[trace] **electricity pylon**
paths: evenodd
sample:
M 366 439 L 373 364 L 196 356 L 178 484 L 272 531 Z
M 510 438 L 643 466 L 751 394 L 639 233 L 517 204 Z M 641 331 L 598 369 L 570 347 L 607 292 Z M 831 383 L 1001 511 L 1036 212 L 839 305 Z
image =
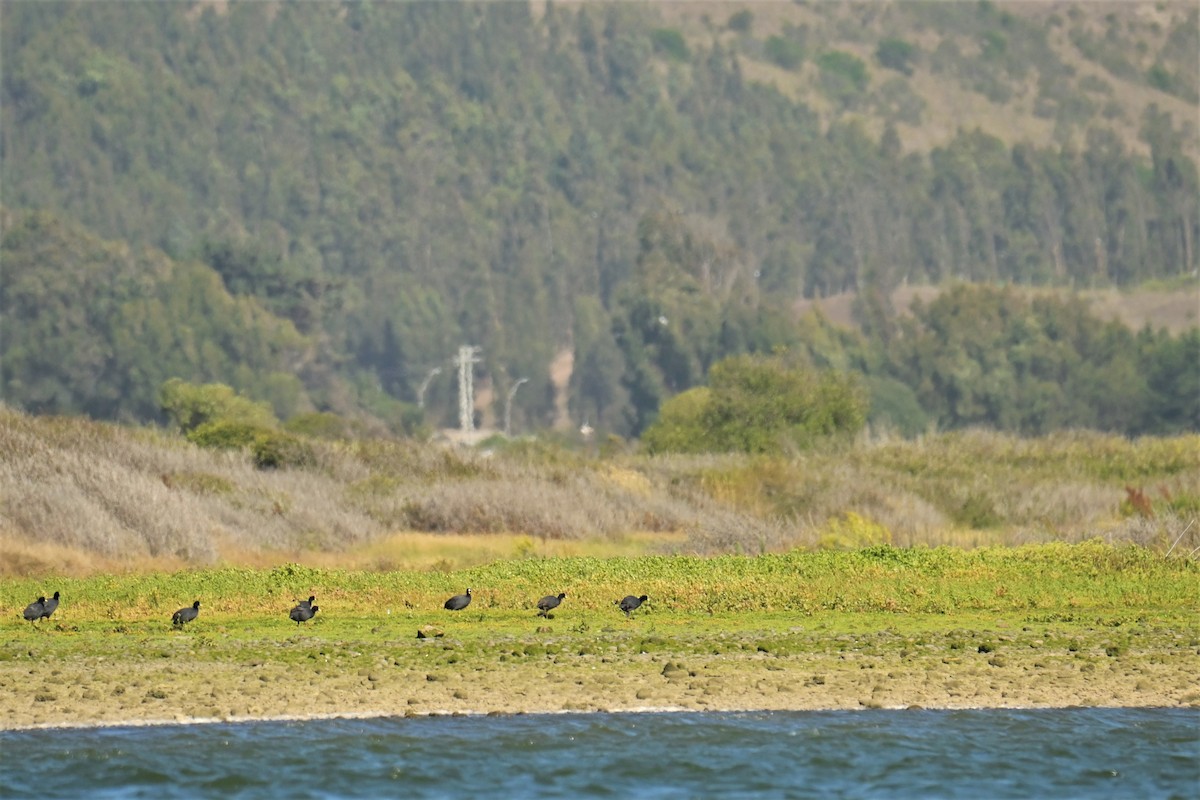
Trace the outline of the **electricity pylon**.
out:
M 480 362 L 478 355 L 480 348 L 476 346 L 464 346 L 460 347 L 454 362 L 458 369 L 460 429 L 464 432 L 471 432 L 475 431 L 473 416 L 474 403 L 473 384 L 473 365 Z

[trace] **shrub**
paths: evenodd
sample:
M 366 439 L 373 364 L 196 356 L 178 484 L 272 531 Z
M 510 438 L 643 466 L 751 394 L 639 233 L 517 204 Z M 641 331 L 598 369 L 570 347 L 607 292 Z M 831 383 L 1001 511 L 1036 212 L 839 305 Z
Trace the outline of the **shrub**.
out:
M 821 70 L 821 88 L 830 97 L 847 105 L 851 103 L 864 92 L 868 84 L 868 73 L 866 65 L 862 60 L 847 52 L 833 50 L 822 54 L 817 58 L 817 63 Z
M 740 356 L 719 361 L 710 371 L 708 392 L 691 390 L 665 403 L 658 420 L 649 427 L 641 440 L 651 452 L 735 452 L 764 453 L 779 452 L 787 445 L 806 446 L 821 438 L 860 431 L 865 424 L 867 405 L 865 393 L 855 377 L 831 371 L 820 371 L 791 367 L 778 358 Z
M 278 422 L 268 404 L 254 401 L 240 395 L 227 385 L 216 383 L 198 385 L 189 383 L 177 378 L 172 378 L 164 383 L 160 390 L 160 406 L 175 425 L 186 434 L 207 424 L 223 420 L 232 421 L 249 426 L 264 428 L 272 427 Z
M 798 69 L 803 62 L 805 55 L 803 45 L 796 41 L 779 36 L 770 36 L 764 44 L 764 54 L 771 62 L 785 69 L 792 70 Z
M 1173 86 L 1173 81 L 1170 72 L 1161 64 L 1156 64 L 1147 71 L 1147 82 L 1154 88 L 1164 92 L 1171 93 Z
M 711 398 L 711 391 L 706 387 L 697 387 L 676 395 L 663 403 L 657 420 L 643 434 L 641 441 L 650 452 L 704 452 L 706 448 L 705 439 L 704 415 Z
M 163 483 L 169 488 L 183 489 L 201 495 L 225 495 L 232 494 L 235 489 L 234 484 L 223 476 L 205 472 L 179 472 L 177 473 L 167 473 L 162 476 Z
M 251 447 L 254 464 L 261 469 L 274 469 L 284 467 L 303 467 L 315 463 L 315 454 L 311 446 L 301 439 L 286 433 L 274 431 L 263 431 L 254 437 Z
M 339 415 L 328 412 L 314 412 L 295 416 L 287 421 L 284 425 L 284 429 L 292 433 L 315 438 L 336 439 L 349 438 L 352 432 L 350 424 Z
M 748 9 L 744 9 L 730 16 L 727 23 L 727 27 L 729 30 L 741 33 L 748 33 L 752 30 L 753 24 L 753 13 Z
M 689 49 L 680 31 L 675 29 L 661 28 L 651 31 L 651 40 L 655 51 L 678 61 L 687 61 L 690 55 Z
M 919 52 L 915 46 L 905 41 L 894 38 L 887 38 L 880 41 L 875 53 L 876 59 L 882 67 L 900 72 L 905 75 L 912 75 L 915 61 Z
M 828 521 L 820 533 L 817 545 L 818 549 L 857 549 L 882 545 L 890 545 L 892 541 L 891 532 L 881 525 L 852 511 L 847 511 L 841 516 Z
M 953 513 L 952 517 L 956 522 L 978 530 L 988 529 L 997 526 L 1003 521 L 991 497 L 980 492 L 972 492 L 965 499 L 960 507 Z
M 998 59 L 1008 50 L 1008 42 L 1006 37 L 1001 33 L 994 31 L 985 31 L 981 37 L 981 42 L 982 54 L 984 58 L 993 59 Z
M 186 439 L 201 447 L 213 449 L 238 449 L 250 446 L 264 430 L 259 426 L 233 420 L 223 419 L 205 423 L 187 432 Z
M 840 75 L 848 80 L 856 89 L 861 90 L 866 88 L 868 78 L 866 65 L 862 60 L 851 54 L 843 51 L 833 50 L 821 54 L 816 61 L 823 72 Z

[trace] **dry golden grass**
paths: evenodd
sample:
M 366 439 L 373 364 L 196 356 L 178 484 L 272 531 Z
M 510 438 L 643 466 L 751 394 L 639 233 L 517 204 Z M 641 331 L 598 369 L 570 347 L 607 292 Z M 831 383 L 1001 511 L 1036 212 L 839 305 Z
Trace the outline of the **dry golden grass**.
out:
M 217 561 L 216 541 L 226 541 L 245 548 L 313 547 L 339 549 L 378 534 L 383 529 L 362 511 L 342 502 L 343 485 L 315 471 L 257 471 L 245 454 L 202 450 L 173 437 L 151 431 L 135 431 L 68 418 L 37 418 L 0 410 L 0 483 L 5 501 L 0 510 L 0 541 L 36 549 L 39 545 L 76 549 L 116 562 L 177 560 L 195 565 Z
M 438 534 L 419 532 L 403 532 L 389 535 L 348 551 L 335 553 L 326 551 L 278 552 L 251 551 L 246 553 L 226 552 L 225 556 L 233 563 L 263 568 L 286 561 L 317 568 L 380 571 L 457 571 L 508 559 L 587 557 L 631 557 L 659 553 L 686 545 L 684 534 L 636 533 L 613 538 L 580 540 L 553 540 L 515 533 L 489 534 Z
M 216 540 L 214 565 L 265 569 L 288 562 L 311 568 L 365 571 L 457 571 L 508 559 L 591 557 L 599 558 L 630 557 L 678 552 L 688 548 L 687 534 L 635 532 L 615 537 L 578 540 L 554 540 L 516 533 L 488 534 L 440 534 L 410 531 L 385 536 L 347 550 L 279 549 L 246 546 L 227 540 Z M 133 555 L 115 558 L 100 556 L 81 547 L 23 540 L 0 533 L 0 575 L 21 576 L 56 575 L 84 578 L 93 575 L 179 571 L 196 565 L 174 556 Z
M 57 544 L 46 541 L 28 540 L 14 535 L 10 532 L 0 532 L 0 575 L 15 576 L 32 576 L 49 575 L 85 578 L 93 575 L 176 571 L 193 565 L 176 557 L 164 556 L 130 555 L 117 558 L 109 558 L 83 548 Z
M 316 462 L 299 469 L 256 470 L 248 453 L 203 450 L 167 433 L 71 419 L 33 417 L 0 406 L 0 575 L 77 575 L 222 564 L 264 567 L 285 562 L 357 569 L 457 569 L 509 558 L 584 555 L 763 553 L 797 548 L 847 549 L 878 544 L 972 547 L 1101 538 L 1190 554 L 1200 546 L 1200 436 L 1136 440 L 1077 431 L 1033 440 L 980 431 L 935 435 L 916 442 L 882 437 L 780 457 L 587 455 L 538 441 L 503 443 L 484 449 L 387 440 L 311 441 Z

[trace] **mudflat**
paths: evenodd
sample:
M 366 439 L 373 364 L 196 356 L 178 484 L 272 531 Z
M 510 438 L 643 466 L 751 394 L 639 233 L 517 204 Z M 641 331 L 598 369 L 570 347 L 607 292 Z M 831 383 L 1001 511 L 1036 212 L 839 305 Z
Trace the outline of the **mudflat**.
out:
M 548 621 L 518 612 L 467 612 L 454 616 L 413 613 L 317 619 L 301 628 L 284 620 L 246 620 L 233 615 L 205 615 L 180 632 L 157 620 L 35 625 L 0 622 L 0 724 L 2 728 L 341 716 L 647 710 L 805 710 L 814 709 L 1118 706 L 1200 706 L 1200 631 L 1188 613 L 1149 615 L 1133 610 L 1081 617 L 1019 613 L 939 615 L 821 613 L 807 616 L 779 614 L 671 615 L 649 613 L 632 619 L 601 609 L 558 614 Z
M 286 564 L 268 570 L 231 567 L 173 572 L 11 580 L 0 585 L 0 727 L 363 715 L 609 711 L 644 709 L 782 710 L 927 707 L 1200 706 L 1200 565 L 1193 559 L 1095 542 L 971 550 L 875 547 L 851 551 L 795 551 L 757 556 L 515 559 L 455 572 L 322 570 Z M 30 599 L 61 590 L 62 602 L 51 618 L 26 623 L 21 612 Z M 313 595 L 320 612 L 298 625 L 288 610 Z M 537 614 L 538 598 L 564 592 L 567 598 L 545 618 Z M 201 600 L 197 619 L 175 629 L 171 614 Z M 628 593 L 650 598 L 627 617 L 614 603 Z M 443 606 L 466 587 L 474 587 L 470 606 L 455 612 Z

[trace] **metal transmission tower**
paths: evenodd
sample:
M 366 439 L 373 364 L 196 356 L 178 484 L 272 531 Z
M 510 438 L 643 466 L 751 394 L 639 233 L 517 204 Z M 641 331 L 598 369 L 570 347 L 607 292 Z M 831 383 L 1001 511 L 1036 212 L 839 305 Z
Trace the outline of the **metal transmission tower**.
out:
M 473 365 L 480 362 L 478 355 L 480 348 L 476 346 L 460 346 L 459 350 L 454 362 L 458 368 L 460 429 L 465 432 L 471 432 L 475 431 L 473 416 L 474 399 L 473 388 Z

